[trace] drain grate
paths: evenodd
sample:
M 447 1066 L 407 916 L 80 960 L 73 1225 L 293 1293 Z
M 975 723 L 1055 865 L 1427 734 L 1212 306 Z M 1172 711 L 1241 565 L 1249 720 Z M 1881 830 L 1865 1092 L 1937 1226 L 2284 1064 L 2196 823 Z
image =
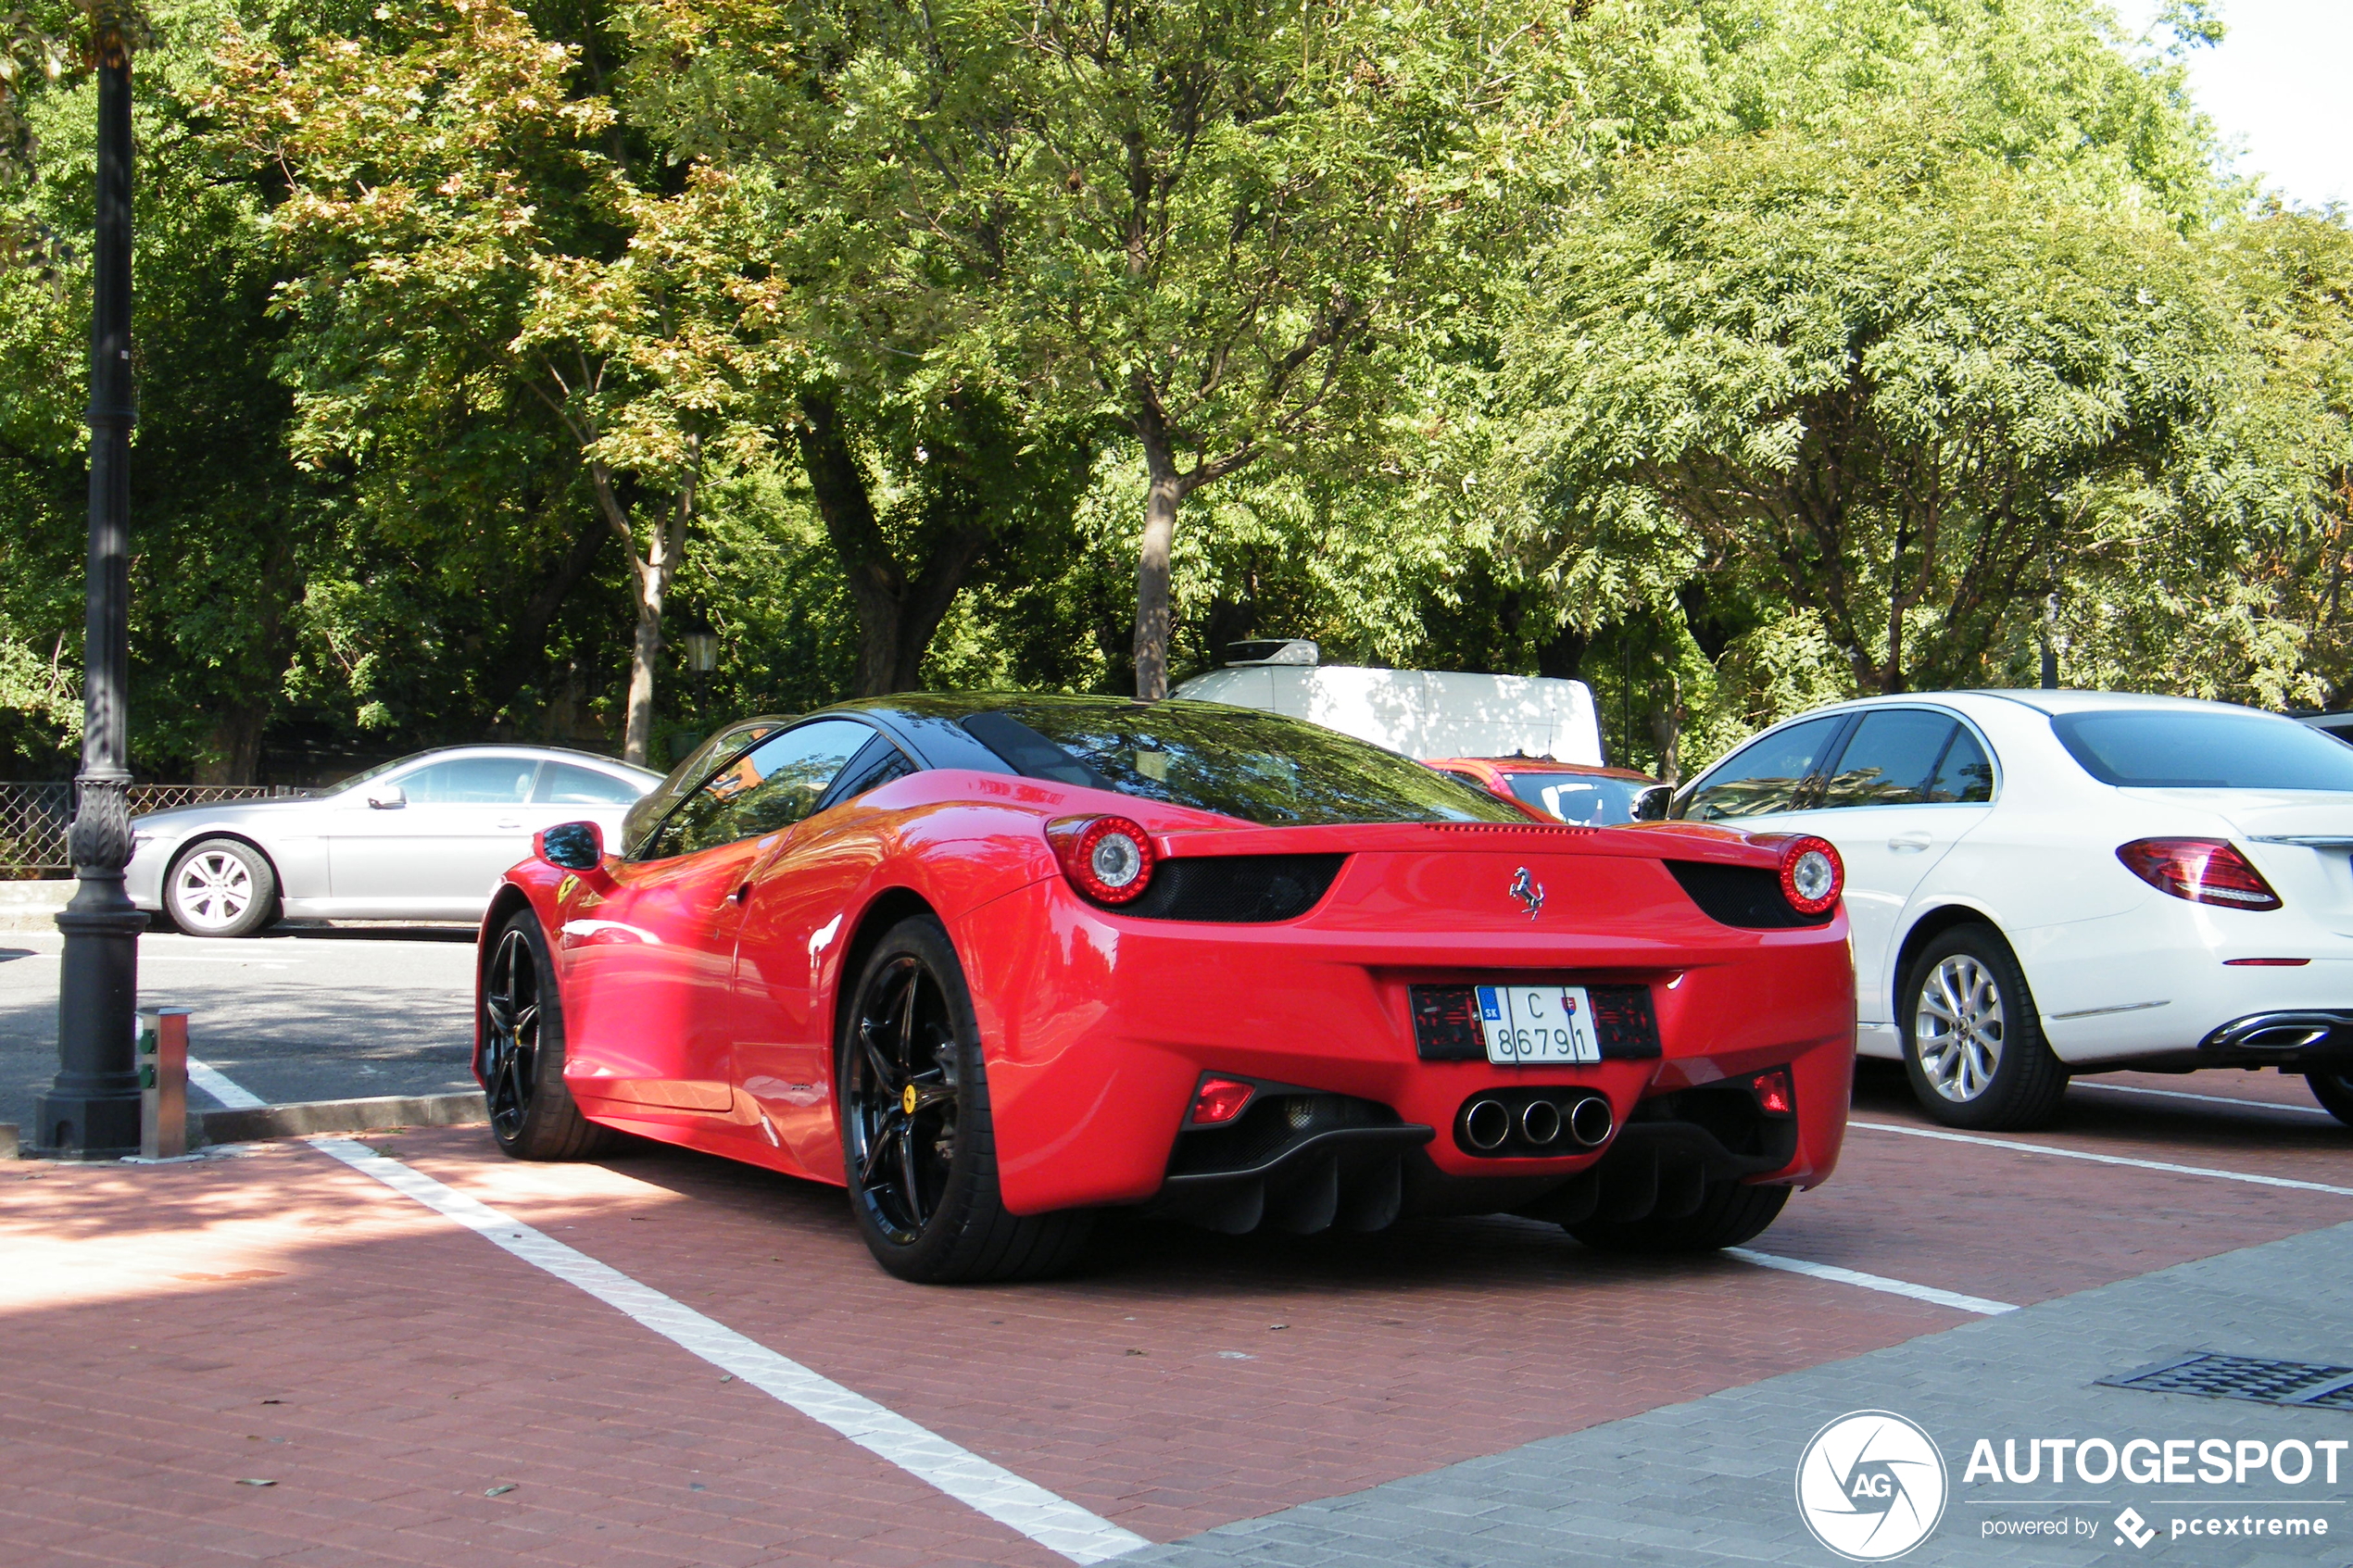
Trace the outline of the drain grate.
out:
M 2243 1399 L 2277 1405 L 2353 1410 L 2353 1367 L 2203 1352 L 2097 1380 L 2098 1385 L 2146 1391 Z

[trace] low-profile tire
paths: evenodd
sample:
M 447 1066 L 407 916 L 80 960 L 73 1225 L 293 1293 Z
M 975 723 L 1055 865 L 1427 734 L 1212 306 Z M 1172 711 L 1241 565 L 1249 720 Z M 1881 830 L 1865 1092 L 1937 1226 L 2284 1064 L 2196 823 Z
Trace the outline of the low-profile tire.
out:
M 166 872 L 162 892 L 163 910 L 172 926 L 193 936 L 229 938 L 248 936 L 274 923 L 279 914 L 279 890 L 274 870 L 267 856 L 253 846 L 237 839 L 218 837 L 199 841 L 175 859 Z
M 2319 1103 L 2343 1123 L 2353 1126 L 2353 1073 L 2312 1073 L 2306 1074 L 2307 1082 Z
M 2057 1113 L 2070 1077 L 2045 1041 L 2032 993 L 2009 947 L 1992 926 L 1972 922 L 1953 927 L 1932 938 L 1911 966 L 1901 997 L 1899 1019 L 1906 1068 L 1917 1099 L 1931 1118 L 1950 1126 L 1986 1131 L 2021 1131 L 2044 1125 Z
M 539 922 L 527 908 L 509 918 L 493 938 L 480 989 L 481 1060 L 479 1066 L 489 1107 L 494 1138 L 504 1154 L 522 1160 L 559 1160 L 592 1158 L 620 1148 L 624 1135 L 587 1121 L 580 1112 L 562 1078 L 565 1047 L 560 995 Z
M 1768 1229 L 1787 1203 L 1791 1189 L 1785 1185 L 1748 1185 L 1736 1181 L 1708 1181 L 1700 1206 L 1691 1214 L 1672 1219 L 1649 1218 L 1624 1222 L 1587 1220 L 1564 1226 L 1579 1242 L 1597 1250 L 1649 1254 L 1707 1251 L 1742 1245 Z
M 872 952 L 842 1007 L 837 1054 L 837 1115 L 850 1208 L 860 1234 L 883 1269 L 906 1281 L 937 1284 L 1035 1279 L 1062 1272 L 1076 1261 L 1091 1228 L 1092 1213 L 1076 1210 L 1025 1217 L 1007 1211 L 1000 1195 L 984 1056 L 963 971 L 946 930 L 931 916 L 913 916 L 895 925 Z

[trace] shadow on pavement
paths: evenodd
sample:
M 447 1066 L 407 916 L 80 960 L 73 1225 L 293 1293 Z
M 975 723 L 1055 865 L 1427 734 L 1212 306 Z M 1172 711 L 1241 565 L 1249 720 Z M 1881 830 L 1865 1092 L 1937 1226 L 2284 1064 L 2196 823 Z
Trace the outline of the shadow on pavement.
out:
M 2280 1079 L 2279 1084 L 2292 1088 L 2276 1106 L 2232 1103 L 2233 1085 L 2207 1084 L 2209 1074 L 2166 1075 L 2161 1081 L 2169 1092 L 2214 1095 L 2219 1098 L 2196 1101 L 2157 1095 L 2097 1093 L 2107 1075 L 2079 1077 L 2049 1123 L 2038 1129 L 1982 1135 L 2031 1141 L 2056 1137 L 2090 1146 L 2138 1145 L 2115 1151 L 2145 1158 L 2324 1155 L 2336 1156 L 2297 1174 L 2320 1181 L 2344 1184 L 2353 1177 L 2353 1130 L 2323 1113 L 2297 1077 Z M 1923 1113 L 1900 1064 L 1858 1060 L 1852 1110 L 1858 1119 L 1893 1121 L 1922 1127 L 1935 1125 Z M 2261 1086 L 2267 1094 L 2280 1092 L 2268 1081 Z M 2149 1074 L 2131 1078 L 2135 1086 Z
M 296 937 L 310 940 L 346 941 L 409 941 L 469 945 L 475 943 L 479 931 L 472 925 L 373 922 L 333 925 L 291 922 L 279 923 L 257 935 L 254 941 Z

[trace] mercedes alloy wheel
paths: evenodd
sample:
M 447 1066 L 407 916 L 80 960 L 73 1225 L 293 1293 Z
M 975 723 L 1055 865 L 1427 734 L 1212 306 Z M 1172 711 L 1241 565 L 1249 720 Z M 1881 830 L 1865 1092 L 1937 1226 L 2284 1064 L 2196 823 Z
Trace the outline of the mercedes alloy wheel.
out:
M 1906 1067 L 1919 1102 L 1931 1118 L 1950 1125 L 1988 1130 L 2019 1130 L 2042 1125 L 2055 1113 L 2066 1088 L 2067 1073 L 2045 1042 L 2026 981 L 2006 942 L 1989 926 L 1973 923 L 1953 927 L 1931 939 L 1911 966 L 1900 1015 Z

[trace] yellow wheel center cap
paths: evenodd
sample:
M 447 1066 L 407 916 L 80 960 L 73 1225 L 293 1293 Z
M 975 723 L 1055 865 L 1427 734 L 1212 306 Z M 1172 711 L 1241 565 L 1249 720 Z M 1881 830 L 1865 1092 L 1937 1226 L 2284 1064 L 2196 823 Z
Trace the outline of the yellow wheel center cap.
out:
M 917 1109 L 918 1094 L 915 1085 L 909 1084 L 904 1089 L 901 1101 L 903 1112 L 912 1117 Z

